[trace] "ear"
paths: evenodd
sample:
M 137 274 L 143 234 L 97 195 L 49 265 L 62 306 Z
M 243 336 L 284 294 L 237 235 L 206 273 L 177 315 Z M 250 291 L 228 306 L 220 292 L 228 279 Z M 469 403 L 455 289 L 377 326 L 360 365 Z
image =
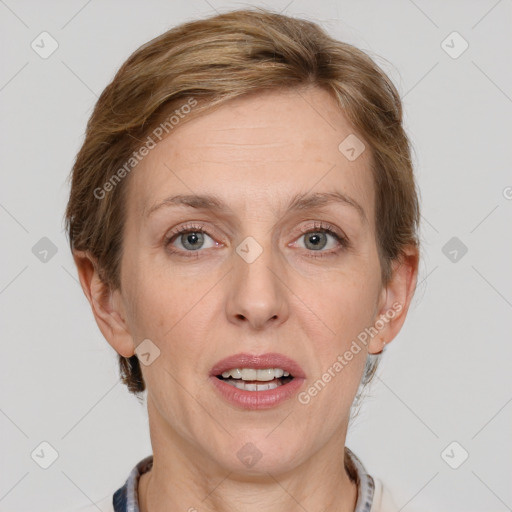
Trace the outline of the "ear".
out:
M 419 259 L 419 252 L 416 246 L 407 246 L 400 257 L 392 263 L 392 272 L 390 280 L 380 293 L 375 320 L 373 328 L 378 332 L 373 337 L 370 343 L 368 352 L 373 354 L 380 353 L 385 345 L 392 341 L 399 332 L 403 325 L 416 287 Z
M 79 278 L 83 291 L 91 306 L 97 324 L 104 337 L 119 354 L 125 357 L 130 357 L 134 354 L 135 348 L 131 334 L 125 319 L 126 317 L 120 290 L 112 290 L 110 286 L 104 283 L 100 277 L 96 259 L 86 251 L 73 251 L 73 257 L 78 270 Z

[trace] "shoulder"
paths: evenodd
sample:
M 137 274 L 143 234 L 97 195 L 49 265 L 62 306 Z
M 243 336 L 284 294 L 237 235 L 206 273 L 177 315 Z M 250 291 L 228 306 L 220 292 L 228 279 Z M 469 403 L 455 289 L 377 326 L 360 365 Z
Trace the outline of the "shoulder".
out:
M 83 507 L 74 510 L 73 512 L 114 512 L 113 499 L 111 495 L 96 503 L 92 503 Z
M 375 486 L 374 493 L 374 498 L 372 506 L 369 512 L 400 512 L 404 507 L 399 508 L 393 498 L 386 485 L 382 480 L 377 478 L 373 478 Z M 407 507 L 407 510 L 413 512 L 424 512 L 424 509 L 412 508 Z
M 390 493 L 387 488 L 379 478 L 373 478 L 375 486 L 373 503 L 370 512 L 398 512 L 398 508 L 395 503 Z
M 345 467 L 349 475 L 353 481 L 357 481 L 358 489 L 358 498 L 355 512 L 400 512 L 386 487 L 381 479 L 373 477 L 368 473 L 360 459 L 345 445 Z

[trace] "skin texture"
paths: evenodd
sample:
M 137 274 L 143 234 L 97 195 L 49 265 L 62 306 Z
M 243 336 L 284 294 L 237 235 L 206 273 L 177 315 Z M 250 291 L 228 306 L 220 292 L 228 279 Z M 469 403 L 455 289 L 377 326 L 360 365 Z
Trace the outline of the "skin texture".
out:
M 317 87 L 299 91 L 273 91 L 236 99 L 214 111 L 176 126 L 169 137 L 160 142 L 130 175 L 120 289 L 107 294 L 87 254 L 75 253 L 81 282 L 103 335 L 117 352 L 129 358 L 143 339 L 150 339 L 162 353 L 150 366 L 141 365 L 148 392 L 147 401 L 154 460 L 153 470 L 142 477 L 139 486 L 141 511 L 188 510 L 191 506 L 202 511 L 354 511 L 358 491 L 343 469 L 342 458 L 351 406 L 361 378 L 367 353 L 377 353 L 396 336 L 403 324 L 416 283 L 418 260 L 416 248 L 407 248 L 401 265 L 395 264 L 392 281 L 383 288 L 375 235 L 375 195 L 368 147 L 356 161 L 349 161 L 337 147 L 353 131 L 331 95 Z M 218 395 L 209 379 L 209 371 L 220 359 L 241 352 L 255 353 L 279 352 L 295 359 L 307 375 L 301 391 L 312 385 L 349 347 L 358 334 L 375 323 L 396 302 L 402 309 L 306 406 L 295 397 L 271 409 L 252 411 L 238 409 Z M 340 191 L 362 206 L 366 220 L 350 205 L 334 204 L 310 210 L 286 211 L 289 202 L 296 193 L 333 192 Z M 186 207 L 161 207 L 147 218 L 148 211 L 167 197 L 178 194 L 214 194 L 230 205 L 224 214 Z M 201 223 L 205 232 L 203 245 L 180 234 L 166 248 L 165 239 L 174 228 Z M 237 246 L 250 235 L 262 246 L 262 254 L 250 265 L 236 253 Z M 249 469 L 236 454 L 249 441 L 263 454 L 260 460 Z M 329 224 L 350 240 L 346 247 L 331 235 L 318 233 L 318 223 Z M 315 233 L 302 234 L 301 228 Z

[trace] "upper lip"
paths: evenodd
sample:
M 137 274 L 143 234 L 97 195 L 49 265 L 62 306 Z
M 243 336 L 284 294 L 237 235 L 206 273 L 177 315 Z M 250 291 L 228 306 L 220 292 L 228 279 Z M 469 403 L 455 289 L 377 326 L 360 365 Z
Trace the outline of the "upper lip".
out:
M 240 353 L 228 357 L 216 363 L 211 371 L 211 375 L 216 376 L 221 374 L 226 371 L 236 368 L 251 368 L 255 369 L 280 368 L 287 372 L 289 372 L 291 376 L 299 378 L 305 378 L 304 371 L 298 363 L 292 359 L 282 354 L 276 353 L 268 353 L 259 355 L 246 353 Z

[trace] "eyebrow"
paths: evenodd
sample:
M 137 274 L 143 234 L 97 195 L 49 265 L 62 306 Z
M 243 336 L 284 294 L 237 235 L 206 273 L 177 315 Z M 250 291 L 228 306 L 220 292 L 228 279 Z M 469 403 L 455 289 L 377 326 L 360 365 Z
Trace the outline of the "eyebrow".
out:
M 365 212 L 361 205 L 345 194 L 339 191 L 331 191 L 333 192 L 303 193 L 299 193 L 292 198 L 287 209 L 289 211 L 301 211 L 311 209 L 318 208 L 332 204 L 341 204 L 352 207 L 357 211 L 364 222 L 369 223 Z M 181 206 L 191 207 L 195 209 L 208 210 L 220 213 L 232 212 L 232 209 L 221 199 L 211 194 L 195 195 L 180 194 L 169 197 L 154 205 L 146 212 L 145 216 L 148 217 L 158 210 L 164 207 Z

